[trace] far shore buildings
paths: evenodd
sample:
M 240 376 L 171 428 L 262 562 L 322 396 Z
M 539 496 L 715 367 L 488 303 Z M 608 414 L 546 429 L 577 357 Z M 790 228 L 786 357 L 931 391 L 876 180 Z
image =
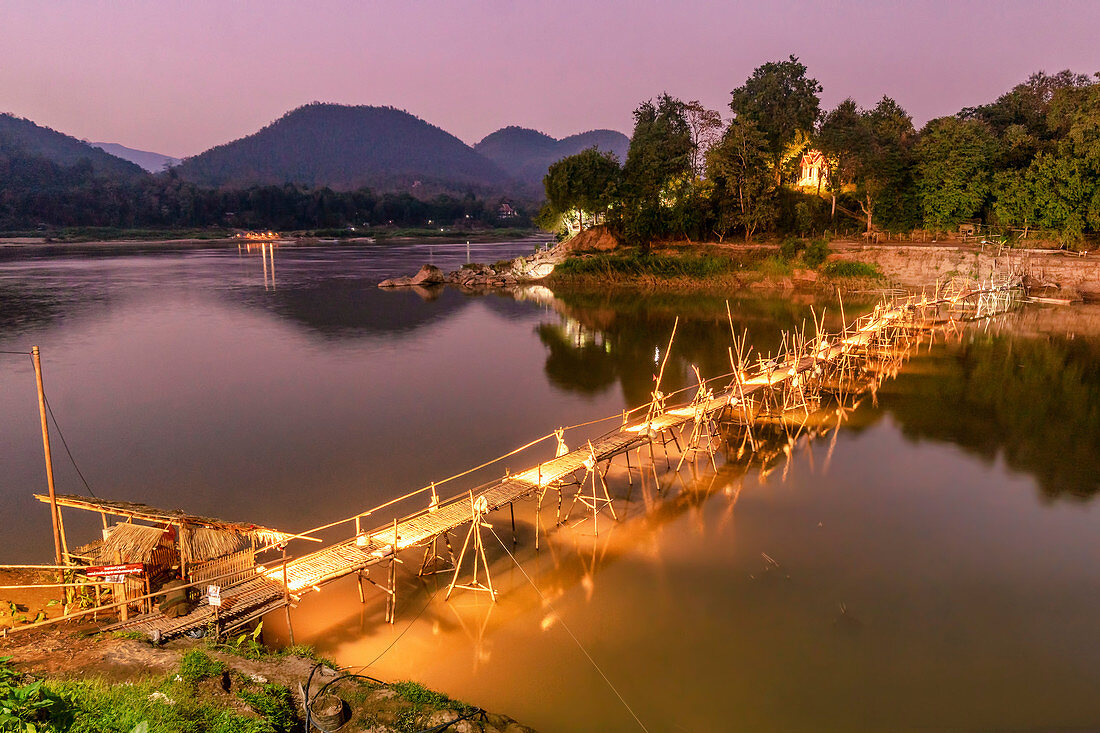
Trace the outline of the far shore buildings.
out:
M 796 185 L 801 188 L 811 188 L 819 190 L 828 184 L 828 163 L 823 154 L 816 150 L 809 150 L 802 156 L 801 165 L 801 173 Z

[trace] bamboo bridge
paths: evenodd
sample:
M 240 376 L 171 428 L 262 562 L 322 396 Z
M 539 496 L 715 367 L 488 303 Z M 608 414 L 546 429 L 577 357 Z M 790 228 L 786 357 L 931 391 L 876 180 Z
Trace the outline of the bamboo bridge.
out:
M 484 592 L 496 599 L 482 537 L 486 515 L 511 507 L 519 500 L 537 501 L 535 544 L 538 548 L 542 504 L 551 490 L 556 499 L 555 527 L 563 521 L 563 499 L 571 500 L 564 519 L 580 504 L 598 534 L 598 515 L 605 510 L 617 519 L 614 503 L 605 478 L 613 460 L 625 456 L 627 481 L 637 472 L 652 471 L 656 481 L 658 448 L 671 469 L 669 444 L 675 445 L 679 458 L 675 470 L 704 458 L 714 465 L 721 424 L 742 425 L 750 451 L 757 451 L 752 425 L 798 411 L 810 414 L 822 395 L 876 388 L 882 379 L 896 375 L 916 343 L 942 329 L 956 329 L 959 321 L 992 316 L 1008 310 L 1014 302 L 1020 278 L 1002 275 L 986 283 L 953 284 L 930 295 L 913 295 L 884 301 L 834 335 L 824 332 L 824 316 L 815 314 L 812 331 L 785 333 L 779 357 L 752 356 L 744 335 L 737 337 L 731 319 L 730 374 L 703 380 L 696 369 L 697 385 L 668 396 L 660 392 L 661 380 L 675 336 L 675 326 L 649 403 L 622 414 L 618 426 L 571 449 L 565 443 L 565 429 L 559 429 L 508 454 L 512 455 L 543 442 L 555 448 L 554 456 L 473 489 L 441 499 L 437 482 L 369 510 L 283 539 L 283 560 L 256 568 L 253 575 L 222 592 L 222 608 L 201 607 L 183 618 L 168 618 L 155 611 L 107 628 L 139 631 L 161 640 L 216 621 L 224 634 L 282 606 L 288 611 L 302 596 L 342 577 L 357 576 L 360 600 L 364 601 L 364 581 L 387 595 L 386 620 L 392 624 L 396 616 L 397 568 L 401 552 L 424 550 L 419 572 L 450 572 L 447 598 L 456 588 Z M 286 558 L 285 542 L 296 539 L 318 540 L 315 534 L 346 527 L 345 538 L 294 558 Z M 418 500 L 418 509 L 383 523 L 374 518 Z M 456 555 L 449 535 L 465 528 L 465 539 Z M 446 557 L 441 556 L 440 541 L 446 544 Z M 445 568 L 431 570 L 442 560 Z M 370 577 L 380 569 L 382 579 Z

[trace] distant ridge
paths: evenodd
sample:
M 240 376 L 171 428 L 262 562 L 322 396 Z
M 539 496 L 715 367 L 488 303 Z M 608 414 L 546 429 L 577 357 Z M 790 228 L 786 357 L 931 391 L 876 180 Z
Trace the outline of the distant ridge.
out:
M 180 163 L 181 159 L 153 152 L 134 149 L 115 143 L 91 142 L 89 144 L 119 158 L 129 161 L 152 173 L 158 173 L 169 167 Z
M 144 171 L 138 166 L 70 136 L 8 113 L 0 113 L 0 157 L 45 160 L 63 168 L 70 168 L 82 163 L 87 163 L 95 174 L 108 177 L 133 178 L 144 175 Z
M 469 188 L 504 190 L 509 179 L 502 170 L 454 136 L 402 110 L 391 107 L 359 106 L 313 103 L 294 110 L 253 134 L 186 159 L 175 169 L 182 179 L 205 185 L 241 187 L 256 184 L 294 183 L 346 190 L 367 187 L 378 190 L 462 190 Z
M 601 152 L 613 152 L 622 164 L 629 146 L 629 138 L 623 134 L 612 130 L 600 129 L 573 135 L 559 140 L 536 130 L 514 126 L 508 126 L 488 135 L 473 147 L 477 151 L 493 162 L 510 176 L 541 193 L 543 179 L 550 165 L 564 157 L 578 153 L 590 147 L 597 147 Z

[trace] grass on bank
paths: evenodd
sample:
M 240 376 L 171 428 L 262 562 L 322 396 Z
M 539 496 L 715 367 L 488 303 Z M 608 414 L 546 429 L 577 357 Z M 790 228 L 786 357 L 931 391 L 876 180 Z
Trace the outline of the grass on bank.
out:
M 237 675 L 239 707 L 232 704 L 233 697 L 223 690 L 221 701 L 214 692 L 226 670 L 200 650 L 194 650 L 177 674 L 130 683 L 112 685 L 100 680 L 67 681 L 34 679 L 17 672 L 10 667 L 10 657 L 0 658 L 0 730 L 4 733 L 129 733 L 138 730 L 154 733 L 289 733 L 298 725 L 297 716 L 286 688 L 275 685 L 257 685 L 242 675 Z
M 316 658 L 307 646 L 274 651 L 258 645 L 250 633 L 242 642 L 189 649 L 172 673 L 115 685 L 99 679 L 71 680 L 42 679 L 13 670 L 10 657 L 0 657 L 0 733 L 133 733 L 293 733 L 305 729 L 300 707 L 288 687 L 235 671 L 233 665 L 211 655 L 208 649 L 235 654 L 248 659 L 271 661 L 290 655 Z M 341 680 L 339 694 L 352 705 L 351 729 L 381 727 L 406 733 L 424 730 L 430 717 L 440 710 L 450 711 L 455 718 L 475 713 L 479 709 L 408 680 L 385 685 L 393 694 L 385 693 L 380 684 L 355 678 Z
M 854 261 L 838 260 L 827 261 L 830 251 L 826 240 L 787 239 L 780 245 L 778 253 L 770 254 L 764 249 L 730 254 L 712 251 L 672 253 L 663 252 L 644 255 L 637 251 L 575 255 L 558 265 L 553 276 L 566 283 L 600 283 L 675 282 L 678 286 L 703 285 L 740 285 L 744 280 L 777 279 L 790 277 L 796 269 L 815 270 L 832 279 L 883 280 L 884 276 L 877 266 Z

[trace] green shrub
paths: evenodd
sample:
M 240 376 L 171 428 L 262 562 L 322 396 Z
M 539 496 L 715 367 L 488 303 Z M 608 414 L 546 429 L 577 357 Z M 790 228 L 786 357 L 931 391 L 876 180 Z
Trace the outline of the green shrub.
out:
M 212 658 L 200 649 L 194 649 L 184 654 L 181 660 L 179 674 L 182 679 L 190 684 L 194 684 L 204 679 L 220 676 L 227 670 L 225 664 Z
M 782 259 L 789 262 L 794 260 L 807 246 L 804 240 L 796 238 L 787 238 L 781 243 L 779 252 Z
M 824 274 L 833 277 L 853 277 L 877 279 L 884 279 L 883 273 L 874 265 L 861 262 L 842 260 L 834 260 L 826 264 L 823 270 Z
M 802 254 L 803 262 L 809 267 L 815 269 L 822 265 L 827 258 L 830 252 L 828 245 L 823 239 L 817 239 L 808 244 Z
M 61 703 L 45 689 L 40 679 L 23 684 L 22 676 L 9 666 L 10 656 L 0 657 L 0 731 L 16 733 L 33 733 L 38 729 L 36 724 L 43 722 Z
M 263 717 L 277 733 L 288 733 L 296 728 L 298 722 L 298 718 L 295 707 L 290 691 L 287 687 L 276 684 L 264 684 L 261 691 L 242 690 L 238 692 L 238 697 L 247 703 L 252 709 Z

